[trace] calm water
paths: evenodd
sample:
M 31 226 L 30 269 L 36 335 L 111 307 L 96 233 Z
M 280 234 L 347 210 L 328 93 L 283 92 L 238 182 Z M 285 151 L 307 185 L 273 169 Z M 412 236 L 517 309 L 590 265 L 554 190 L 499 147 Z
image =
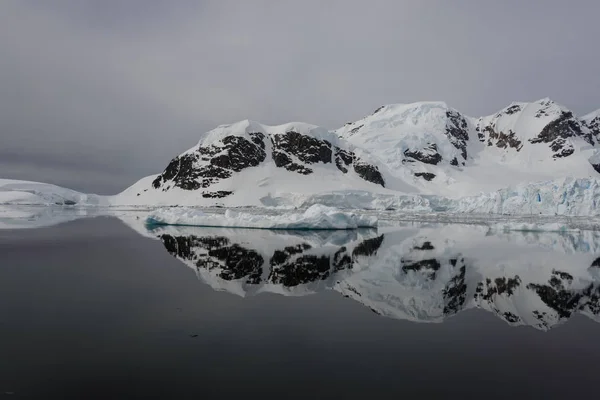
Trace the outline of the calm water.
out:
M 439 398 L 596 398 L 600 371 L 600 334 L 597 275 L 600 239 L 592 232 L 567 235 L 551 234 L 491 233 L 479 227 L 406 226 L 398 229 L 357 232 L 276 232 L 190 228 L 163 228 L 148 231 L 133 218 L 127 221 L 137 232 L 116 218 L 94 218 L 38 229 L 0 230 L 0 398 L 225 398 L 232 395 L 270 398 Z

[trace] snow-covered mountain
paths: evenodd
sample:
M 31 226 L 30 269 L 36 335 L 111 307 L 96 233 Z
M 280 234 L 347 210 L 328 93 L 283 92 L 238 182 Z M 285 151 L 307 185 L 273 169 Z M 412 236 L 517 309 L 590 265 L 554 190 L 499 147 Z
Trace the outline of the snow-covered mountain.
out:
M 269 126 L 248 120 L 221 126 L 204 134 L 197 145 L 171 160 L 162 173 L 145 177 L 115 197 L 87 195 L 41 183 L 0 180 L 0 204 L 57 204 L 131 206 L 197 206 L 306 208 L 314 204 L 345 208 L 402 210 L 408 212 L 488 213 L 506 214 L 599 215 L 600 189 L 600 109 L 581 118 L 548 98 L 530 103 L 513 103 L 495 114 L 483 117 L 469 117 L 441 102 L 426 102 L 382 106 L 366 117 L 333 131 L 303 123 Z
M 578 118 L 571 111 L 547 98 L 530 103 L 514 103 L 493 115 L 482 117 L 467 116 L 441 102 L 425 102 L 382 106 L 366 117 L 333 131 L 302 123 L 268 126 L 247 120 L 219 127 L 203 135 L 198 145 L 174 158 L 160 175 L 146 177 L 112 199 L 112 204 L 145 205 L 180 205 L 267 206 L 302 207 L 317 203 L 350 207 L 381 208 L 382 203 L 392 208 L 407 208 L 411 210 L 434 209 L 446 199 L 471 198 L 486 193 L 485 198 L 497 198 L 501 190 L 509 193 L 531 191 L 524 187 L 531 183 L 552 188 L 568 186 L 573 179 L 593 188 L 600 173 L 600 111 Z M 557 206 L 545 207 L 554 213 Z
M 325 129 L 302 123 L 293 123 L 277 126 L 269 126 L 246 120 L 230 125 L 223 125 L 205 134 L 197 145 L 173 159 L 161 174 L 143 179 L 114 198 L 116 203 L 124 204 L 211 205 L 216 203 L 227 205 L 265 205 L 266 199 L 280 193 L 310 193 L 340 190 L 361 190 L 378 193 L 394 193 L 389 189 L 410 190 L 409 185 L 404 185 L 395 178 L 369 154 L 351 145 Z
M 422 193 L 454 197 L 477 194 L 483 191 L 492 191 L 526 182 L 546 181 L 564 177 L 584 178 L 599 177 L 600 162 L 598 158 L 599 112 L 593 113 L 583 118 L 578 118 L 570 111 L 549 99 L 543 99 L 532 103 L 514 103 L 490 116 L 475 118 L 467 116 L 441 102 L 426 102 L 382 106 L 370 115 L 356 122 L 349 123 L 335 132 L 341 137 L 373 154 L 397 176 L 409 184 L 417 186 Z
M 208 229 L 173 227 L 162 227 L 149 231 L 150 235 L 160 239 L 168 252 L 196 271 L 199 278 L 215 289 L 245 296 L 268 292 L 290 295 L 307 295 L 322 290 L 333 290 L 360 303 L 383 316 L 420 322 L 441 322 L 446 318 L 468 309 L 479 308 L 486 310 L 512 325 L 526 325 L 545 330 L 564 322 L 577 312 L 600 321 L 600 233 L 588 232 L 537 235 L 533 233 L 505 232 L 495 234 L 482 227 L 451 225 L 443 226 L 394 228 L 387 231 L 315 232 L 258 232 L 239 229 Z

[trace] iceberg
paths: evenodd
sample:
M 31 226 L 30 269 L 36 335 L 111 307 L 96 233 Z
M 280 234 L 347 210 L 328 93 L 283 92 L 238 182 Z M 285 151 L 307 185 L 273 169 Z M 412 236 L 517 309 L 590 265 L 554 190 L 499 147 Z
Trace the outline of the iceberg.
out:
M 310 207 L 302 213 L 286 213 L 279 215 L 260 215 L 236 211 L 228 209 L 224 214 L 209 214 L 197 209 L 189 208 L 161 208 L 150 213 L 145 222 L 150 225 L 173 225 L 219 227 L 251 228 L 260 229 L 297 230 L 340 230 L 364 228 L 377 228 L 378 218 L 374 216 L 369 216 L 352 212 L 342 211 L 335 208 L 317 204 Z

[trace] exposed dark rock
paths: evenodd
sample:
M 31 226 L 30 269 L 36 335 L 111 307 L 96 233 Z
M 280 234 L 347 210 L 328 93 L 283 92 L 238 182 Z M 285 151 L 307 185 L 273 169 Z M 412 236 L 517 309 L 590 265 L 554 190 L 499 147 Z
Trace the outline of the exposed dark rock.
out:
M 222 179 L 230 178 L 233 172 L 238 172 L 246 168 L 257 166 L 266 159 L 264 148 L 264 135 L 260 133 L 253 133 L 253 143 L 244 138 L 236 136 L 230 136 L 223 138 L 221 146 L 214 145 L 199 147 L 195 153 L 185 154 L 174 158 L 163 172 L 151 183 L 156 190 L 168 181 L 173 181 L 173 186 L 188 190 L 195 190 L 208 187 Z M 201 157 L 204 162 L 209 161 L 209 165 L 197 165 Z
M 497 131 L 491 126 L 487 126 L 483 129 L 488 135 L 488 146 L 494 146 L 493 140 L 495 140 L 495 146 L 499 148 L 505 149 L 508 147 L 516 149 L 517 152 L 521 150 L 523 146 L 522 141 L 518 139 L 515 133 L 511 129 L 506 133 L 501 131 Z
M 428 164 L 435 165 L 442 161 L 442 156 L 438 152 L 437 146 L 434 142 L 424 149 L 419 151 L 412 151 L 407 148 L 404 152 L 405 157 Z M 410 161 L 409 159 L 405 161 Z
M 516 323 L 520 321 L 520 318 L 516 315 L 510 312 L 504 312 L 503 315 L 504 319 L 510 323 Z
M 362 256 L 372 256 L 377 253 L 382 244 L 384 239 L 384 235 L 381 235 L 375 238 L 369 239 L 364 241 L 357 246 L 355 248 L 352 253 L 352 259 L 356 260 L 357 257 Z
M 381 106 L 379 107 L 372 113 L 373 115 L 377 113 L 383 109 L 384 107 L 385 109 L 385 106 Z
M 358 132 L 364 125 L 365 124 L 362 124 L 350 130 L 350 133 L 354 134 Z
M 552 271 L 553 275 L 561 279 L 562 280 L 568 281 L 570 284 L 573 280 L 573 276 L 570 274 L 569 273 L 556 270 L 554 270 Z
M 269 276 L 269 281 L 275 284 L 281 284 L 287 287 L 291 287 L 316 281 L 326 279 L 330 273 L 330 260 L 328 256 L 305 255 L 299 257 L 293 261 L 273 267 Z
M 508 115 L 511 115 L 521 111 L 522 110 L 521 106 L 517 105 L 513 105 L 505 109 L 504 113 Z
M 285 153 L 276 151 L 273 151 L 272 156 L 275 163 L 277 167 L 282 167 L 289 171 L 299 173 L 305 175 L 310 175 L 313 171 L 312 169 L 305 167 L 299 164 L 293 162 L 291 158 Z
M 245 248 L 237 244 L 233 244 L 232 246 L 209 250 L 208 257 L 199 259 L 197 263 L 197 267 L 206 267 L 210 269 L 217 267 L 223 268 L 218 277 L 227 280 L 237 280 L 246 277 L 246 283 L 253 284 L 257 284 L 261 282 L 262 266 L 264 259 L 256 251 Z M 222 262 L 216 265 L 211 258 L 215 258 Z
M 600 257 L 598 258 L 597 258 L 592 262 L 591 267 L 595 267 L 600 268 Z
M 433 280 L 436 276 L 436 272 L 441 268 L 440 262 L 436 259 L 428 259 L 416 261 L 401 259 L 402 269 L 405 273 L 409 271 L 416 271 L 429 270 L 429 278 Z
M 283 264 L 289 260 L 291 256 L 302 253 L 307 250 L 311 248 L 310 244 L 305 243 L 294 246 L 290 246 L 286 247 L 282 250 L 275 250 L 275 251 L 270 261 L 270 265 L 274 266 Z
M 450 162 L 450 164 L 454 166 L 458 166 L 459 164 L 459 163 L 456 157 L 454 157 Z
M 558 290 L 551 286 L 547 285 L 533 284 L 534 283 L 527 285 L 527 288 L 535 291 L 543 302 L 549 307 L 556 311 L 560 318 L 569 318 L 573 312 L 579 307 L 579 303 L 582 297 L 582 293 L 576 293 L 559 288 Z
M 203 192 L 202 195 L 203 198 L 224 198 L 234 193 L 231 191 L 216 191 L 214 192 Z
M 554 153 L 553 158 L 566 157 L 573 154 L 574 150 L 572 145 L 564 139 L 566 139 L 579 136 L 593 144 L 593 141 L 583 133 L 580 123 L 576 120 L 570 111 L 563 111 L 559 117 L 545 126 L 537 137 L 529 140 L 531 144 L 542 143 L 548 143 Z
M 344 173 L 348 172 L 347 166 L 351 165 L 355 157 L 354 153 L 335 147 L 335 162 L 338 169 Z
M 600 285 L 596 284 L 591 284 L 583 291 L 583 295 L 586 300 L 584 304 L 581 305 L 581 309 L 586 308 L 595 315 L 600 315 Z
M 352 269 L 353 264 L 352 259 L 347 253 L 347 249 L 344 245 L 334 254 L 333 261 L 333 268 L 334 272 L 342 271 L 343 270 Z
M 485 136 L 482 129 L 480 125 L 481 123 L 481 119 L 480 119 L 475 129 L 477 133 L 478 138 L 480 142 L 485 142 Z
M 517 275 L 513 278 L 501 277 L 497 278 L 493 281 L 488 278 L 485 283 L 485 293 L 480 293 L 483 300 L 489 301 L 496 295 L 500 295 L 505 294 L 509 296 L 513 295 L 516 288 L 520 286 L 521 282 L 521 278 Z M 482 292 L 483 292 L 484 287 L 482 287 Z M 476 294 L 477 297 L 477 291 Z
M 385 182 L 382 175 L 376 166 L 365 163 L 361 161 L 357 160 L 354 165 L 354 171 L 363 179 L 370 182 L 381 185 L 381 186 L 385 187 Z
M 331 143 L 325 140 L 321 140 L 292 131 L 282 134 L 273 135 L 274 150 L 282 150 L 289 154 L 293 155 L 304 163 L 311 164 L 320 162 L 324 163 L 328 163 L 332 162 L 332 148 Z
M 252 142 L 257 145 L 263 150 L 265 150 L 265 142 L 264 144 L 265 135 L 261 132 L 252 132 L 248 134 L 252 137 Z
M 589 131 L 585 137 L 586 141 L 587 141 L 592 144 L 594 144 L 594 137 L 596 140 L 596 142 L 600 141 L 600 116 L 596 116 L 596 117 L 588 121 L 584 121 L 583 124 L 587 127 Z
M 457 112 L 448 110 L 446 113 L 449 123 L 446 128 L 446 135 L 453 146 L 462 152 L 460 153 L 465 161 L 467 158 L 467 143 L 469 139 L 468 130 L 468 124 L 465 118 Z
M 413 248 L 416 250 L 434 250 L 435 248 L 431 243 L 430 241 L 426 241 L 420 246 L 414 246 Z
M 237 244 L 230 245 L 229 239 L 222 237 L 205 237 L 161 235 L 160 238 L 168 252 L 177 257 L 187 260 L 193 261 L 198 268 L 204 268 L 209 270 L 217 268 L 221 269 L 219 277 L 226 280 L 235 280 L 246 278 L 245 282 L 251 284 L 257 284 L 261 281 L 263 258 L 256 251 L 245 248 Z M 205 250 L 202 254 L 195 254 L 194 248 Z
M 222 141 L 224 145 L 224 154 L 214 157 L 210 160 L 211 164 L 237 172 L 249 167 L 255 167 L 265 160 L 266 156 L 264 149 L 264 142 L 261 147 L 241 137 L 235 136 L 227 136 Z M 261 137 L 254 135 L 253 141 Z
M 432 173 L 422 172 L 418 172 L 413 174 L 417 177 L 421 177 L 426 180 L 429 181 L 433 180 L 436 176 L 436 175 Z
M 444 308 L 443 313 L 446 315 L 455 314 L 463 308 L 466 298 L 467 286 L 465 282 L 466 271 L 466 267 L 464 264 L 460 269 L 458 275 L 453 276 L 444 289 L 442 293 L 444 298 Z

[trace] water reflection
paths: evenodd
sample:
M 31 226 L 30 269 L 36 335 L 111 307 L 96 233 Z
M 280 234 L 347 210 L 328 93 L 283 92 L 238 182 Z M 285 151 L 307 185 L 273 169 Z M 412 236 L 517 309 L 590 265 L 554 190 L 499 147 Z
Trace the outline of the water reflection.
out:
M 245 296 L 268 292 L 290 295 L 305 295 L 324 290 L 333 290 L 364 305 L 382 316 L 419 322 L 439 322 L 466 309 L 479 308 L 489 311 L 512 326 L 525 325 L 545 330 L 564 322 L 579 312 L 597 321 L 600 313 L 600 236 L 597 232 L 551 233 L 493 232 L 484 227 L 459 225 L 429 226 L 414 225 L 383 230 L 309 232 L 177 227 L 162 227 L 149 230 L 145 233 L 159 239 L 169 253 L 196 271 L 199 278 L 215 289 Z

